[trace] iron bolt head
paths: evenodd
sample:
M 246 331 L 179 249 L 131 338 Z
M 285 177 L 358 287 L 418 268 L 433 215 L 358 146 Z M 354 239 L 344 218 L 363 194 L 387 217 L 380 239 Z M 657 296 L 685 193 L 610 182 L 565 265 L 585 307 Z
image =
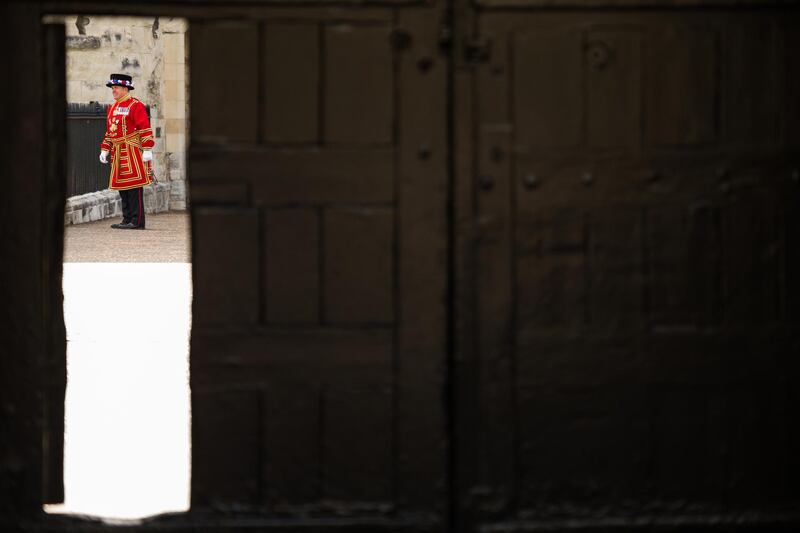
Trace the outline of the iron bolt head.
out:
M 419 159 L 424 160 L 425 160 L 429 159 L 431 154 L 431 150 L 429 146 L 423 144 L 419 146 L 418 151 L 418 155 Z
M 523 183 L 526 188 L 531 189 L 538 187 L 539 183 L 538 175 L 534 174 L 528 174 L 523 177 Z
M 424 73 L 429 71 L 433 65 L 433 59 L 427 56 L 426 56 L 419 59 L 417 63 L 418 70 Z

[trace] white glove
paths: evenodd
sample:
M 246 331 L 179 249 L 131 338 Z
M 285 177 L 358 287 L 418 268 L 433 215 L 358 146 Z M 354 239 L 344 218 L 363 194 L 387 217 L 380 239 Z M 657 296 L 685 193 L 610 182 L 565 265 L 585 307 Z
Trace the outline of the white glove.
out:
M 108 163 L 108 159 L 109 151 L 105 150 L 102 150 L 99 155 L 99 159 L 101 163 L 106 164 Z
M 144 162 L 152 161 L 153 158 L 152 151 L 148 150 L 144 150 L 146 151 L 143 151 L 142 158 Z

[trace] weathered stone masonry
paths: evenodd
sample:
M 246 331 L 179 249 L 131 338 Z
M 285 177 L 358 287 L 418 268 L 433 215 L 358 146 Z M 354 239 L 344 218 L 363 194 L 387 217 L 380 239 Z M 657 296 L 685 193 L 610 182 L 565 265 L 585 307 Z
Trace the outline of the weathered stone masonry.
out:
M 180 18 L 140 17 L 98 17 L 82 15 L 63 17 L 67 34 L 67 101 L 71 103 L 111 102 L 110 91 L 105 85 L 110 73 L 119 72 L 133 76 L 136 88 L 132 94 L 150 106 L 152 128 L 156 135 L 156 145 L 154 151 L 154 167 L 159 183 L 146 189 L 146 206 L 149 212 L 187 209 L 185 162 L 187 123 L 186 74 L 186 21 Z M 65 224 L 73 224 L 117 216 L 120 212 L 118 195 L 109 191 L 101 191 L 68 199 Z

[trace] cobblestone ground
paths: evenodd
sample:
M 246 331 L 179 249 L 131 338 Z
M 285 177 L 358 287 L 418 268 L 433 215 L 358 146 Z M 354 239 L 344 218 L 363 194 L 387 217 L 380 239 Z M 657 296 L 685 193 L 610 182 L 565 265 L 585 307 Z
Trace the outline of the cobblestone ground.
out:
M 146 230 L 122 230 L 110 228 L 110 224 L 121 222 L 116 218 L 65 227 L 65 239 L 64 262 L 102 262 L 115 263 L 148 262 L 158 263 L 165 262 L 186 263 L 190 262 L 190 253 L 189 216 L 187 212 L 171 212 L 146 215 Z

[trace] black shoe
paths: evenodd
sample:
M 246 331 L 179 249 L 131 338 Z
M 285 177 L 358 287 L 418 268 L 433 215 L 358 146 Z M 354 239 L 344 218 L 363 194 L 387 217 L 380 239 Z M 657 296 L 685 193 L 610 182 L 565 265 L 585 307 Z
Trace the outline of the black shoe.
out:
M 119 229 L 140 229 L 140 227 L 139 226 L 135 226 L 133 223 L 129 222 L 127 223 L 120 224 L 116 227 Z

